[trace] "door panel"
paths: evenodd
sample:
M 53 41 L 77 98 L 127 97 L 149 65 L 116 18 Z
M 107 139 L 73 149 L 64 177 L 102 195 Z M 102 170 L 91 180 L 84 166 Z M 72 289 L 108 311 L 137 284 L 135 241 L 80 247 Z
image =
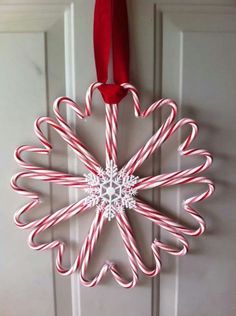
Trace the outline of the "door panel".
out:
M 16 146 L 25 142 L 33 142 L 34 138 L 32 135 L 32 121 L 33 117 L 47 110 L 45 76 L 44 37 L 42 33 L 29 34 L 14 34 L 6 33 L 0 35 L 1 49 L 0 57 L 1 77 L 1 105 L 0 109 L 1 113 L 1 149 L 2 147 L 1 162 L 2 166 L 1 183 L 1 243 L 2 254 L 1 259 L 1 292 L 0 290 L 1 312 L 2 315 L 19 315 L 28 314 L 41 315 L 42 313 L 52 315 L 54 311 L 53 296 L 53 284 L 52 280 L 53 276 L 51 265 L 51 254 L 47 253 L 39 258 L 36 252 L 32 253 L 26 245 L 26 234 L 16 229 L 13 223 L 13 210 L 16 209 L 16 203 L 15 195 L 9 188 L 9 180 L 16 168 L 13 158 L 13 152 Z M 43 192 L 47 193 L 48 187 L 40 186 Z M 22 302 L 28 301 L 27 307 Z M 42 301 L 48 302 L 42 306 Z M 37 288 L 35 296 L 33 294 Z
M 162 273 L 160 288 L 160 315 L 178 315 L 185 316 L 195 313 L 202 316 L 209 315 L 234 315 L 236 308 L 234 299 L 236 291 L 234 273 L 235 259 L 235 253 L 230 250 L 234 248 L 235 234 L 234 226 L 235 218 L 235 175 L 233 171 L 235 167 L 235 147 L 232 142 L 235 134 L 235 92 L 234 85 L 236 73 L 235 59 L 236 41 L 235 33 L 236 29 L 235 15 L 202 13 L 194 12 L 164 12 L 163 17 L 163 95 L 175 98 L 180 106 L 181 116 L 194 118 L 199 122 L 200 128 L 199 139 L 195 144 L 212 152 L 215 158 L 213 167 L 209 172 L 209 176 L 216 181 L 216 192 L 213 198 L 197 207 L 203 215 L 207 223 L 207 231 L 201 238 L 191 241 L 190 255 L 174 260 L 172 273 Z M 182 200 L 192 194 L 192 190 L 180 187 L 177 192 L 170 191 L 161 193 L 162 204 L 174 210 L 181 219 L 186 219 L 181 208 Z M 162 151 L 163 160 L 162 167 L 165 172 L 169 168 L 178 168 L 186 165 L 182 160 L 178 161 L 176 154 L 171 154 L 171 148 L 173 144 Z M 182 137 L 181 132 L 176 138 L 176 143 Z M 169 153 L 170 155 L 167 161 L 163 158 Z
M 8 22 L 0 24 L 0 41 L 1 45 L 0 60 L 1 65 L 0 86 L 1 101 L 0 116 L 2 121 L 0 142 L 2 150 L 1 161 L 1 167 L 2 175 L 0 180 L 1 192 L 1 248 L 1 262 L 0 315 L 68 315 L 72 314 L 71 299 L 71 286 L 69 278 L 58 277 L 58 273 L 55 273 L 54 263 L 55 259 L 53 254 L 49 252 L 40 253 L 30 250 L 27 244 L 28 231 L 23 232 L 16 228 L 13 222 L 13 213 L 27 201 L 14 193 L 10 187 L 10 177 L 19 170 L 13 158 L 15 148 L 23 144 L 39 144 L 33 130 L 34 120 L 39 116 L 50 114 L 52 101 L 59 95 L 65 95 L 65 73 L 64 14 L 68 17 L 70 9 L 55 6 L 53 11 L 51 7 L 35 6 L 8 6 L 0 5 L 0 15 L 8 12 L 3 16 Z M 25 221 L 41 217 L 54 211 L 68 203 L 68 193 L 60 188 L 50 186 L 39 181 L 26 181 L 20 184 L 26 185 L 29 189 L 38 191 L 45 198 L 42 206 L 36 209 L 26 216 Z M 25 156 L 36 164 L 50 165 L 66 171 L 67 165 L 67 150 L 57 135 L 48 130 L 50 139 L 54 144 L 56 159 L 53 154 L 50 160 L 46 158 L 42 159 L 36 156 Z M 65 223 L 54 231 L 49 231 L 42 236 L 42 240 L 50 240 L 59 236 L 67 240 L 69 236 L 69 225 Z

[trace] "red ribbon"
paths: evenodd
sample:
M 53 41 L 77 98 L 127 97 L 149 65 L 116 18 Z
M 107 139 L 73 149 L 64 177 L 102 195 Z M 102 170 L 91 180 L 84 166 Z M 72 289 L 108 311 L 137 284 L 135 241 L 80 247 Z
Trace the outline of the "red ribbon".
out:
M 103 83 L 99 89 L 101 91 L 103 98 L 106 103 L 119 103 L 126 94 L 126 91 L 121 87 L 121 83 L 129 82 L 129 46 L 128 23 L 127 9 L 125 0 L 96 0 L 94 15 L 94 51 L 97 76 L 97 80 Z M 111 52 L 112 52 L 113 70 L 113 79 L 114 83 L 110 84 L 107 84 L 108 76 L 108 69 Z

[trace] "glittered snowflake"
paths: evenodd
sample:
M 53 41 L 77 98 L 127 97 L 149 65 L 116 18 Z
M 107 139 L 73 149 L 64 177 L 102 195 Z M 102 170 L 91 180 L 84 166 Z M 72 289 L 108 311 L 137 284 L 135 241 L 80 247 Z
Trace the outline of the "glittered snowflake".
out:
M 79 270 L 81 283 L 86 286 L 94 286 L 98 284 L 107 272 L 110 272 L 118 284 L 126 288 L 134 287 L 138 281 L 139 269 L 147 276 L 154 276 L 159 273 L 161 266 L 160 250 L 176 256 L 185 255 L 189 247 L 185 235 L 198 236 L 204 232 L 205 222 L 197 210 L 192 205 L 206 199 L 214 192 L 214 186 L 211 180 L 199 174 L 208 168 L 212 162 L 212 157 L 206 150 L 189 147 L 197 135 L 198 127 L 194 120 L 185 118 L 176 121 L 177 107 L 171 99 L 162 99 L 154 103 L 142 112 L 137 91 L 131 84 L 125 83 L 119 87 L 132 95 L 135 117 L 146 118 L 159 109 L 165 107 L 170 110 L 170 114 L 153 135 L 123 166 L 119 166 L 117 159 L 117 153 L 119 149 L 117 142 L 118 116 L 119 105 L 105 102 L 106 116 L 105 136 L 106 142 L 106 157 L 105 170 L 100 164 L 70 127 L 68 123 L 61 113 L 60 107 L 63 102 L 73 110 L 78 118 L 83 119 L 91 115 L 92 99 L 93 92 L 103 84 L 95 83 L 89 87 L 86 97 L 86 105 L 84 110 L 69 98 L 65 97 L 58 98 L 54 103 L 54 112 L 56 119 L 45 117 L 38 118 L 35 123 L 35 132 L 43 147 L 29 146 L 22 146 L 16 149 L 15 158 L 18 163 L 24 170 L 14 176 L 11 183 L 14 190 L 25 197 L 29 198 L 28 202 L 16 212 L 14 219 L 17 226 L 23 229 L 30 229 L 29 246 L 33 249 L 40 250 L 57 249 L 56 266 L 60 274 L 67 275 Z M 190 197 L 183 201 L 183 210 L 193 217 L 198 225 L 196 229 L 191 229 L 181 224 L 161 211 L 154 208 L 139 197 L 139 191 L 178 185 L 190 183 L 204 184 L 208 187 L 204 192 Z M 184 126 L 188 126 L 190 131 L 186 138 L 180 145 L 177 154 L 192 157 L 200 156 L 204 161 L 200 164 L 191 168 L 177 170 L 173 172 L 143 177 L 137 177 L 136 171 L 165 141 Z M 22 179 L 32 179 L 80 189 L 86 192 L 86 197 L 39 219 L 29 222 L 22 221 L 22 215 L 32 210 L 40 204 L 39 195 L 26 189 L 18 182 Z M 49 242 L 41 243 L 35 240 L 38 235 L 60 223 L 94 207 L 97 209 L 91 227 L 73 264 L 69 267 L 63 266 L 63 258 L 65 251 L 65 244 L 60 240 L 53 240 Z M 117 223 L 128 257 L 133 278 L 127 280 L 114 262 L 106 261 L 98 273 L 91 279 L 87 278 L 86 272 L 97 242 L 105 224 L 113 219 Z M 82 162 L 89 171 L 85 176 L 76 175 L 46 168 L 26 161 L 22 154 L 27 152 L 49 155 L 53 147 L 43 131 L 42 124 L 54 129 Z M 134 212 L 146 218 L 168 232 L 177 241 L 178 246 L 166 243 L 157 238 L 151 244 L 154 266 L 149 268 L 145 263 L 139 250 L 128 216 L 128 212 Z

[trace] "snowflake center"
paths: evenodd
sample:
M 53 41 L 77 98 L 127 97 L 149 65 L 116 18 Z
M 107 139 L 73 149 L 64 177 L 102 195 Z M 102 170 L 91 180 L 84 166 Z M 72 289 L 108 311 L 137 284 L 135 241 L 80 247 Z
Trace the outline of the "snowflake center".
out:
M 108 186 L 107 193 L 110 197 L 111 199 L 114 194 L 115 194 L 115 190 L 111 185 L 109 188 Z
M 101 169 L 98 175 L 95 175 L 91 173 L 85 175 L 86 181 L 87 179 L 88 186 L 85 190 L 88 194 L 86 201 L 88 205 L 92 207 L 96 205 L 98 211 L 102 211 L 109 221 L 119 213 L 123 211 L 127 208 L 131 208 L 135 207 L 135 196 L 137 192 L 135 186 L 139 178 L 133 175 L 129 175 L 122 170 L 118 170 L 118 168 L 113 161 L 109 161 L 107 165 L 105 170 Z

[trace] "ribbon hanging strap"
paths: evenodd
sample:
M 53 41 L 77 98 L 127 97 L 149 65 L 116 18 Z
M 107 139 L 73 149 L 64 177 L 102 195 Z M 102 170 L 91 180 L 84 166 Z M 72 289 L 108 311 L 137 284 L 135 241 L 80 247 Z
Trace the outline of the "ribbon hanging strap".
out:
M 99 88 L 106 103 L 119 103 L 126 94 L 126 91 L 121 86 L 122 83 L 129 82 L 129 46 L 128 23 L 127 9 L 125 0 L 96 0 L 94 15 L 94 51 L 97 76 L 97 81 L 104 83 Z M 110 84 L 107 84 L 109 62 L 111 53 L 112 51 L 113 79 L 114 83 Z

